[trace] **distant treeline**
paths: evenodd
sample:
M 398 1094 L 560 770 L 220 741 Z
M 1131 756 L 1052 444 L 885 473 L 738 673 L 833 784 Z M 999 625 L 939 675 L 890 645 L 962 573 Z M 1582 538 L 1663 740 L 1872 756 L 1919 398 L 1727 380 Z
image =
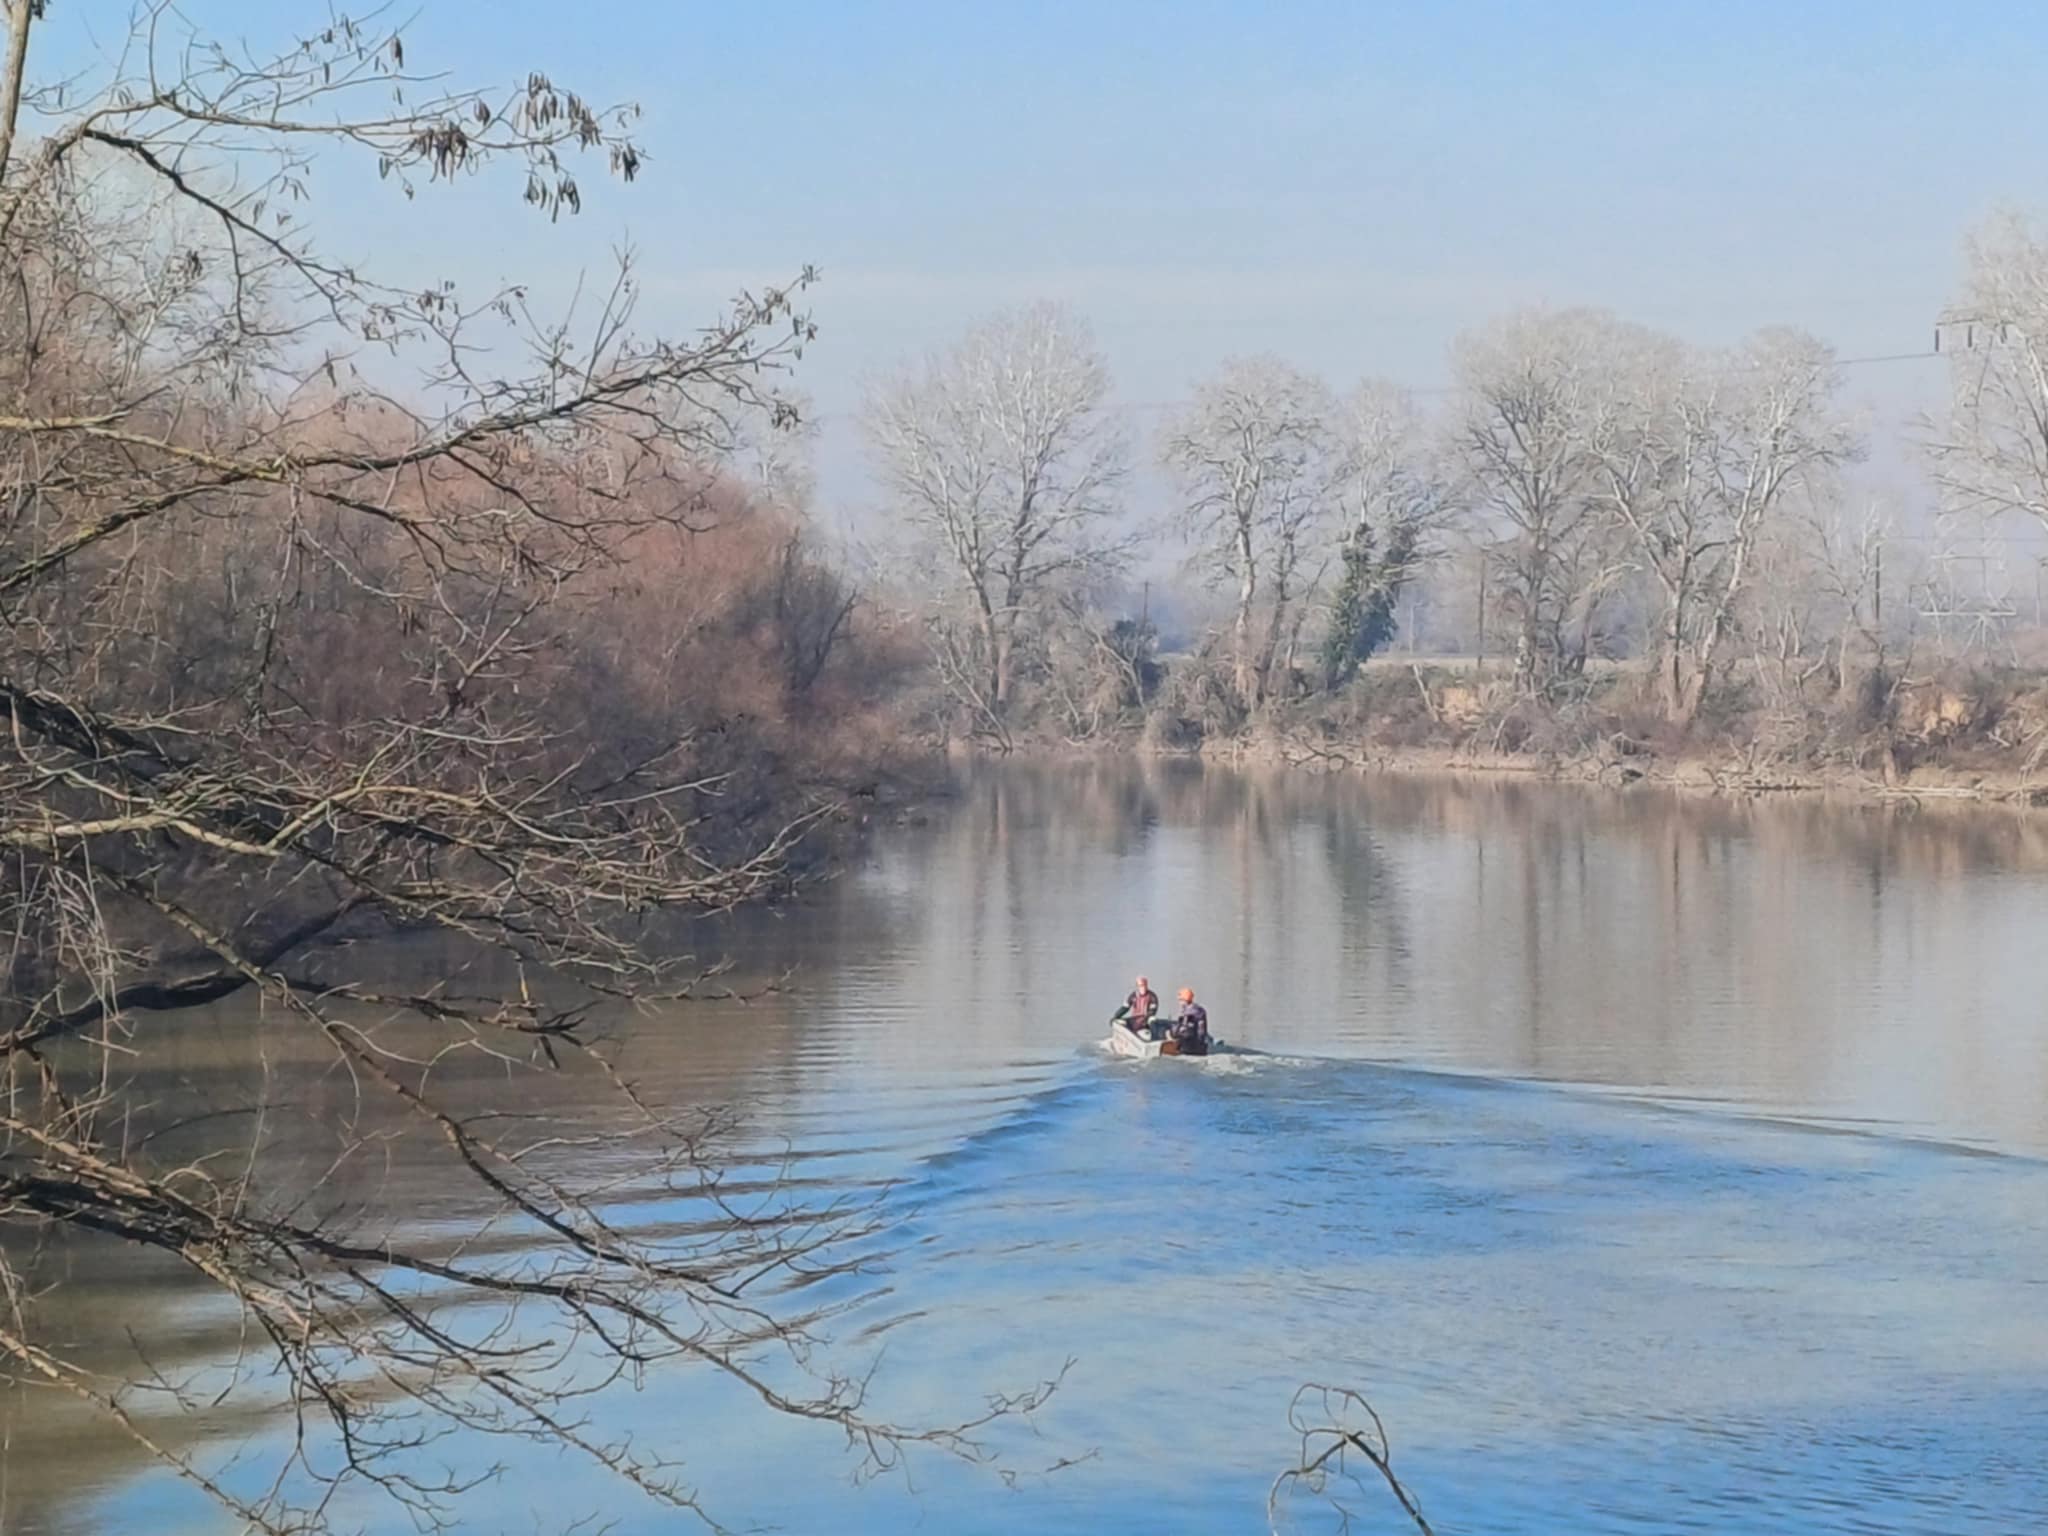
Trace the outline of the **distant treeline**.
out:
M 1202 382 L 1148 442 L 1114 408 L 1109 370 L 1082 318 L 1052 305 L 1005 312 L 872 390 L 862 417 L 891 531 L 890 591 L 924 629 L 934 692 L 923 713 L 939 731 L 1007 748 L 1022 738 L 1195 744 L 1297 725 L 1497 747 L 1541 739 L 1563 747 L 1615 733 L 1681 750 L 1764 741 L 1788 762 L 1979 738 L 2014 762 L 2038 763 L 2043 725 L 2028 677 L 2048 656 L 2036 611 L 2039 574 L 2021 536 L 2048 532 L 2048 246 L 2024 218 L 2004 217 L 1972 236 L 1959 312 L 1972 315 L 1971 345 L 1954 356 L 1952 404 L 1912 444 L 1959 545 L 1991 533 L 2019 550 L 2016 579 L 1930 557 L 1929 544 L 1892 540 L 1892 517 L 1853 474 L 1869 447 L 1841 399 L 1841 370 L 1829 346 L 1797 330 L 1766 330 L 1729 349 L 1703 349 L 1597 310 L 1523 310 L 1456 341 L 1453 390 L 1428 408 L 1393 385 L 1367 380 L 1344 394 L 1274 356 L 1232 360 Z M 1215 622 L 1169 659 L 1124 576 L 1144 542 L 1177 546 Z M 1405 702 L 1359 681 L 1361 666 L 1393 647 L 1441 657 L 1452 646 L 1475 664 L 1449 695 L 1410 683 Z M 1141 454 L 1155 458 L 1175 488 L 1174 526 L 1136 532 L 1123 493 Z

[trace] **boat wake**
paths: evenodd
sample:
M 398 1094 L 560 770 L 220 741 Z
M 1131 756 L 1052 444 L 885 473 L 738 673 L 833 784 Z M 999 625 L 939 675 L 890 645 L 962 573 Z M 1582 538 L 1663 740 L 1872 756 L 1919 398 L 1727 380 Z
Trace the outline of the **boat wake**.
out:
M 1120 1047 L 1114 1037 L 1107 1037 L 1084 1046 L 1084 1052 L 1112 1061 L 1141 1065 L 1149 1061 L 1165 1060 L 1180 1068 L 1199 1069 L 1215 1074 L 1241 1074 L 1261 1070 L 1307 1068 L 1339 1059 L 1278 1054 L 1220 1040 L 1214 1042 L 1206 1055 L 1171 1057 L 1149 1056 L 1139 1059 Z

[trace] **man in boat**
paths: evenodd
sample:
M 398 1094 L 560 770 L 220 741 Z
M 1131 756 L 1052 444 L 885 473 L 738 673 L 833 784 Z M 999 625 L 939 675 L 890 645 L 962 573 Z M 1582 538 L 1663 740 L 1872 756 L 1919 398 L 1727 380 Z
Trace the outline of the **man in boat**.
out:
M 1197 1003 L 1193 989 L 1184 986 L 1178 992 L 1179 1014 L 1170 1026 L 1169 1035 L 1181 1055 L 1206 1055 L 1211 1044 L 1206 1009 Z
M 1148 978 L 1142 974 L 1137 976 L 1134 989 L 1113 1017 L 1111 1023 L 1122 1023 L 1141 1038 L 1148 1040 L 1154 1038 L 1154 1022 L 1159 1010 L 1159 1000 L 1150 988 Z

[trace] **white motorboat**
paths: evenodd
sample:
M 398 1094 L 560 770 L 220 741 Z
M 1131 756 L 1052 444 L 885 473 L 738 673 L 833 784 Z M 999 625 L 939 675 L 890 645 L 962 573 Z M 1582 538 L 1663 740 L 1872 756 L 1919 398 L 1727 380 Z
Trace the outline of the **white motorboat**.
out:
M 1110 1025 L 1110 1036 L 1105 1043 L 1111 1054 L 1136 1059 L 1149 1059 L 1165 1056 L 1196 1055 L 1207 1054 L 1207 1050 L 1184 1052 L 1178 1044 L 1170 1039 L 1153 1040 L 1140 1035 L 1118 1020 Z

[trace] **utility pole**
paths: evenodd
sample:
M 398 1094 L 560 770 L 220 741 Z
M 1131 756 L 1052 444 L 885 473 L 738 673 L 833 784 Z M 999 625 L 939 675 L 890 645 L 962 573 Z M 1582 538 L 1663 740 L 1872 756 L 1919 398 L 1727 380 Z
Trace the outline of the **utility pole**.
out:
M 1477 651 L 1475 661 L 1475 675 L 1483 676 L 1486 654 L 1486 612 L 1487 574 L 1485 554 L 1481 550 L 1478 562 L 1477 624 Z

